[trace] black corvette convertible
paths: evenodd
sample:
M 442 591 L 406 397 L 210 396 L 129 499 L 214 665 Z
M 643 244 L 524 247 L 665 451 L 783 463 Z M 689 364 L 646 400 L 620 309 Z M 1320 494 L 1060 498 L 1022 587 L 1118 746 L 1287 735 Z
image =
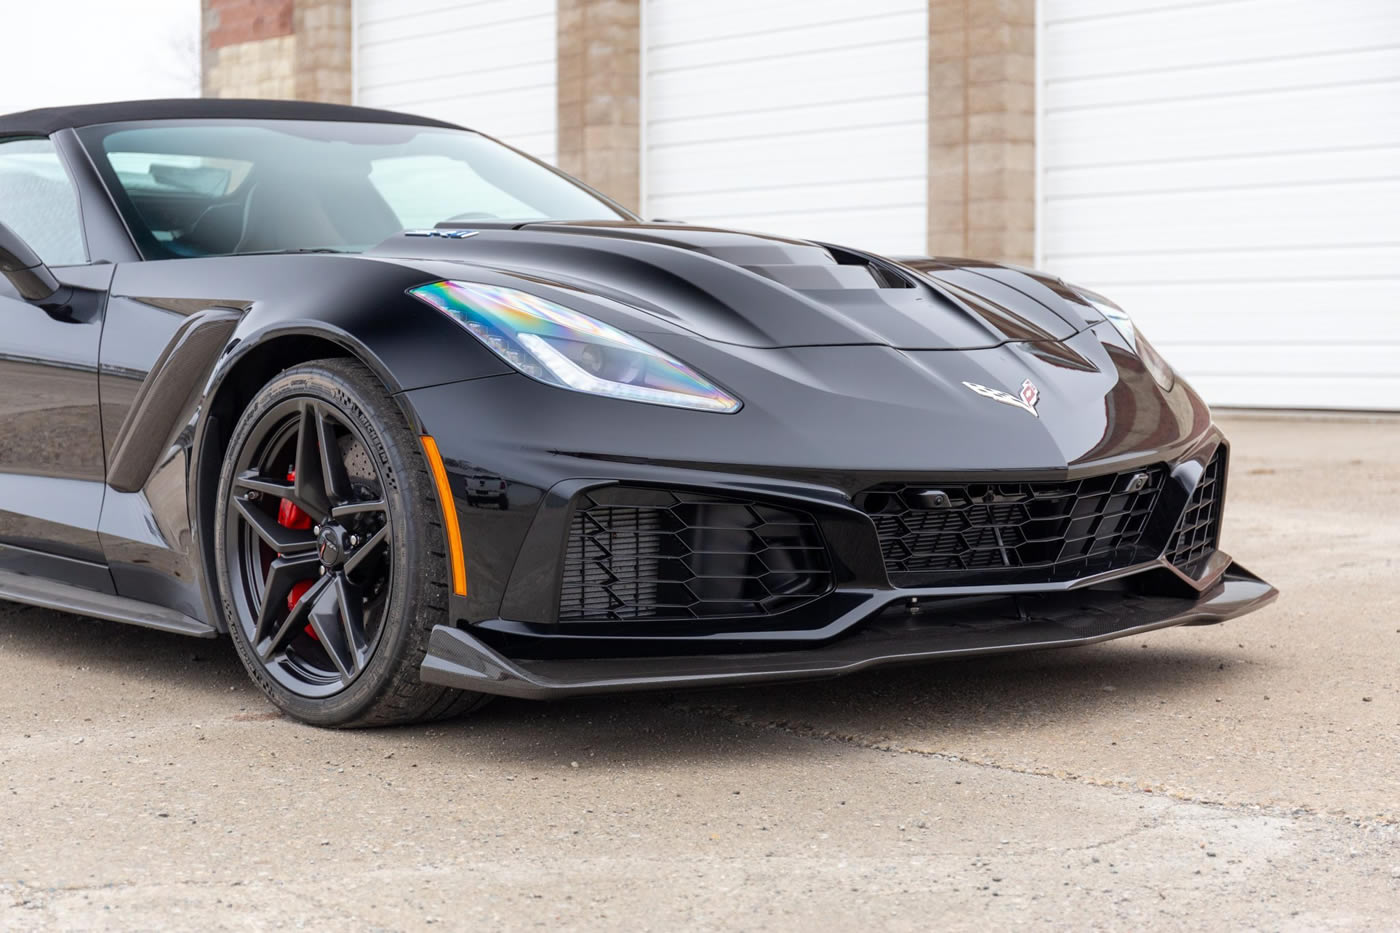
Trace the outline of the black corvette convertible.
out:
M 251 676 L 281 709 L 312 724 L 344 726 L 410 721 L 459 713 L 496 694 L 526 697 L 813 678 L 911 660 L 1093 642 L 1171 625 L 1217 622 L 1263 606 L 1276 592 L 1218 549 L 1229 449 L 1204 405 L 1110 300 L 1037 272 L 963 259 L 891 259 L 845 246 L 668 223 L 648 223 L 564 175 L 474 131 L 401 114 L 316 104 L 196 100 L 118 103 L 0 116 L 0 598 L 205 637 L 228 632 Z

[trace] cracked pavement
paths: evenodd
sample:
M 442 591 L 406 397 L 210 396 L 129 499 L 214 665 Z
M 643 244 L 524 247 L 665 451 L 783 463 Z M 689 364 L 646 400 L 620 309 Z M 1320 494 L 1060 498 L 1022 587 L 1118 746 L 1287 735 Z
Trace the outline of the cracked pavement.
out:
M 1019 925 L 1071 929 L 1394 929 L 1400 912 L 1400 459 L 1400 421 L 1221 418 L 1234 443 L 1224 547 L 1284 592 L 1275 606 L 1221 626 L 1175 629 L 1085 648 L 869 672 L 836 681 L 754 689 L 595 698 L 545 705 L 500 700 L 473 717 L 430 727 L 345 733 L 314 730 L 277 717 L 243 675 L 231 647 L 0 603 L 0 929 L 509 928 L 978 929 Z

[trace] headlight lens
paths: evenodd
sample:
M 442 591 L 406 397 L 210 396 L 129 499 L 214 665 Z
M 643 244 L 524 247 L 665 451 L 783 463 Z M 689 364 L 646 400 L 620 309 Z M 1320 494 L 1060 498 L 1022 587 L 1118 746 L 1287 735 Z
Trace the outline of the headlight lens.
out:
M 1100 312 L 1120 333 L 1128 344 L 1138 355 L 1145 367 L 1163 390 L 1170 391 L 1175 385 L 1175 373 L 1166 361 L 1137 329 L 1131 318 L 1120 306 L 1101 295 L 1083 288 L 1075 288 L 1077 292 Z
M 653 346 L 607 324 L 536 295 L 498 286 L 447 280 L 415 288 L 409 293 L 451 316 L 506 362 L 526 375 L 550 385 L 594 395 L 711 412 L 731 413 L 740 409 L 742 402 L 720 389 L 686 365 Z

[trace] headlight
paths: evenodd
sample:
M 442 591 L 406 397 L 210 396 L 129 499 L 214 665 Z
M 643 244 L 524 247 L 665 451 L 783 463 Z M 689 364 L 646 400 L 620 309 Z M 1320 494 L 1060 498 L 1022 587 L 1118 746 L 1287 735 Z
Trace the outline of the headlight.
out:
M 535 295 L 504 287 L 458 281 L 442 281 L 412 289 L 410 293 L 452 317 L 507 363 L 531 378 L 562 388 L 614 398 L 712 412 L 731 413 L 740 409 L 742 402 L 712 384 L 694 370 L 660 350 L 605 323 Z
M 1086 289 L 1076 287 L 1075 291 L 1101 313 L 1120 333 L 1142 361 L 1145 367 L 1164 391 L 1170 391 L 1175 385 L 1175 373 L 1166 361 L 1137 329 L 1131 318 L 1120 306 L 1101 295 Z

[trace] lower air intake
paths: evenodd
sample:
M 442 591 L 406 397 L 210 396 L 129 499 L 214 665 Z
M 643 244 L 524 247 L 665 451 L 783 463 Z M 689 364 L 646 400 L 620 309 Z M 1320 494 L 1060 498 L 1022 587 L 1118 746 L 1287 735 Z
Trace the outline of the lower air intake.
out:
M 1065 482 L 882 484 L 857 495 L 856 502 L 875 522 L 887 573 L 896 587 L 1046 582 L 1071 579 L 1151 560 L 1157 554 L 1142 539 L 1166 477 L 1165 467 L 1159 466 Z
M 1218 546 L 1226 464 L 1226 450 L 1222 446 L 1207 465 L 1170 539 L 1166 554 L 1171 563 L 1189 576 L 1196 576 L 1203 567 L 1206 560 Z
M 576 504 L 565 554 L 559 609 L 559 621 L 678 620 L 770 616 L 801 605 L 831 590 L 832 580 L 826 553 L 817 524 L 806 514 L 750 501 L 687 492 L 627 487 L 605 487 L 582 494 Z

